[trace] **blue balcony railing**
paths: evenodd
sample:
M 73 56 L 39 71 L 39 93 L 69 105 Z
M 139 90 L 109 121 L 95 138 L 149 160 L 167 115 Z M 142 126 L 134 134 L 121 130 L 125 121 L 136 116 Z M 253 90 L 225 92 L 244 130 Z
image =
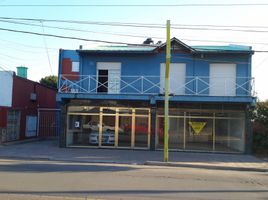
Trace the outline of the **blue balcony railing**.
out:
M 107 76 L 85 75 L 65 75 L 63 74 L 59 76 L 59 86 L 58 93 L 81 93 L 104 94 L 134 94 L 141 95 L 139 94 L 155 95 L 164 93 L 164 77 L 156 76 Z M 177 95 L 211 96 L 255 96 L 254 82 L 254 78 L 250 77 L 220 77 L 198 76 L 187 76 L 182 79 L 170 79 L 170 93 Z

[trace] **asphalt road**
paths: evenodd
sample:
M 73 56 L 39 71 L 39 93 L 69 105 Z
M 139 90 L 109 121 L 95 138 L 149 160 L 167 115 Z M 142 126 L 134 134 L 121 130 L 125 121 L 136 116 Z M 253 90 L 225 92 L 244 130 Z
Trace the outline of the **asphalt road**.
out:
M 162 167 L 135 165 L 104 164 L 98 163 L 84 163 L 66 162 L 46 161 L 12 160 L 0 159 L 0 199 L 16 199 L 20 200 L 43 199 L 125 199 L 190 199 L 202 199 L 206 200 L 211 199 L 241 199 L 246 200 L 259 199 L 261 200 L 268 199 L 268 173 L 215 170 L 198 169 L 167 167 Z

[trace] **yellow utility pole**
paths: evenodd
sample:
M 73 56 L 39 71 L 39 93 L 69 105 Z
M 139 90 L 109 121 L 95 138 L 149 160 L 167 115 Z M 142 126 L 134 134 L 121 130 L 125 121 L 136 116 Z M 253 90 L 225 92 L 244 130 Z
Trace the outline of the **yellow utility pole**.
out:
M 169 127 L 169 88 L 169 77 L 170 59 L 171 55 L 170 54 L 170 20 L 167 20 L 166 29 L 167 38 L 166 41 L 166 60 L 165 79 L 165 97 L 164 118 L 164 157 L 164 162 L 168 162 L 168 147 L 169 133 L 168 135 Z

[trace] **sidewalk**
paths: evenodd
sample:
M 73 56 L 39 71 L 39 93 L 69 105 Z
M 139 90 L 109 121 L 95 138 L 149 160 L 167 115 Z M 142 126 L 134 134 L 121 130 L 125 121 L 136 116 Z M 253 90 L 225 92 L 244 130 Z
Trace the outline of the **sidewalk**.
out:
M 86 148 L 59 148 L 56 140 L 41 140 L 39 141 L 33 141 L 25 143 L 15 143 L 8 145 L 0 145 L 0 158 L 32 159 L 41 160 L 52 160 L 63 161 L 82 162 L 105 163 L 134 164 L 139 164 L 163 166 L 188 167 L 211 169 L 219 169 L 232 170 L 247 171 L 268 172 L 268 162 L 249 155 L 226 154 L 206 153 L 180 152 L 169 152 L 169 158 L 170 162 L 166 163 L 162 163 L 163 155 L 162 151 L 135 150 L 117 149 L 108 149 Z

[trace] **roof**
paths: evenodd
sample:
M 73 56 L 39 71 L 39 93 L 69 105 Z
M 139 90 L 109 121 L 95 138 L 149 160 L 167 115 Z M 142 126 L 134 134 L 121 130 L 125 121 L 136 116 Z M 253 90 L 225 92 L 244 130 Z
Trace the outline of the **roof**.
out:
M 126 52 L 133 53 L 153 53 L 156 48 L 156 46 L 140 45 L 141 46 L 135 45 L 124 45 L 118 46 L 112 45 L 109 45 L 105 46 L 100 46 L 94 47 L 87 49 L 80 49 L 76 51 L 81 52 L 105 52 L 110 53 L 117 52 L 128 53 Z
M 230 45 L 226 46 L 192 46 L 196 51 L 201 52 L 253 52 L 253 51 L 250 46 L 234 45 Z
M 163 48 L 166 46 L 166 42 L 161 44 L 157 46 L 151 45 L 119 45 L 121 46 L 115 45 L 106 45 L 94 47 L 86 49 L 82 49 L 76 50 L 79 52 L 100 53 L 155 53 L 157 49 Z M 250 46 L 235 45 L 221 46 L 189 46 L 182 42 L 178 39 L 174 37 L 174 38 L 171 39 L 171 43 L 172 42 L 182 46 L 186 49 L 190 50 L 190 52 L 195 53 L 252 53 L 254 52 L 251 48 Z

